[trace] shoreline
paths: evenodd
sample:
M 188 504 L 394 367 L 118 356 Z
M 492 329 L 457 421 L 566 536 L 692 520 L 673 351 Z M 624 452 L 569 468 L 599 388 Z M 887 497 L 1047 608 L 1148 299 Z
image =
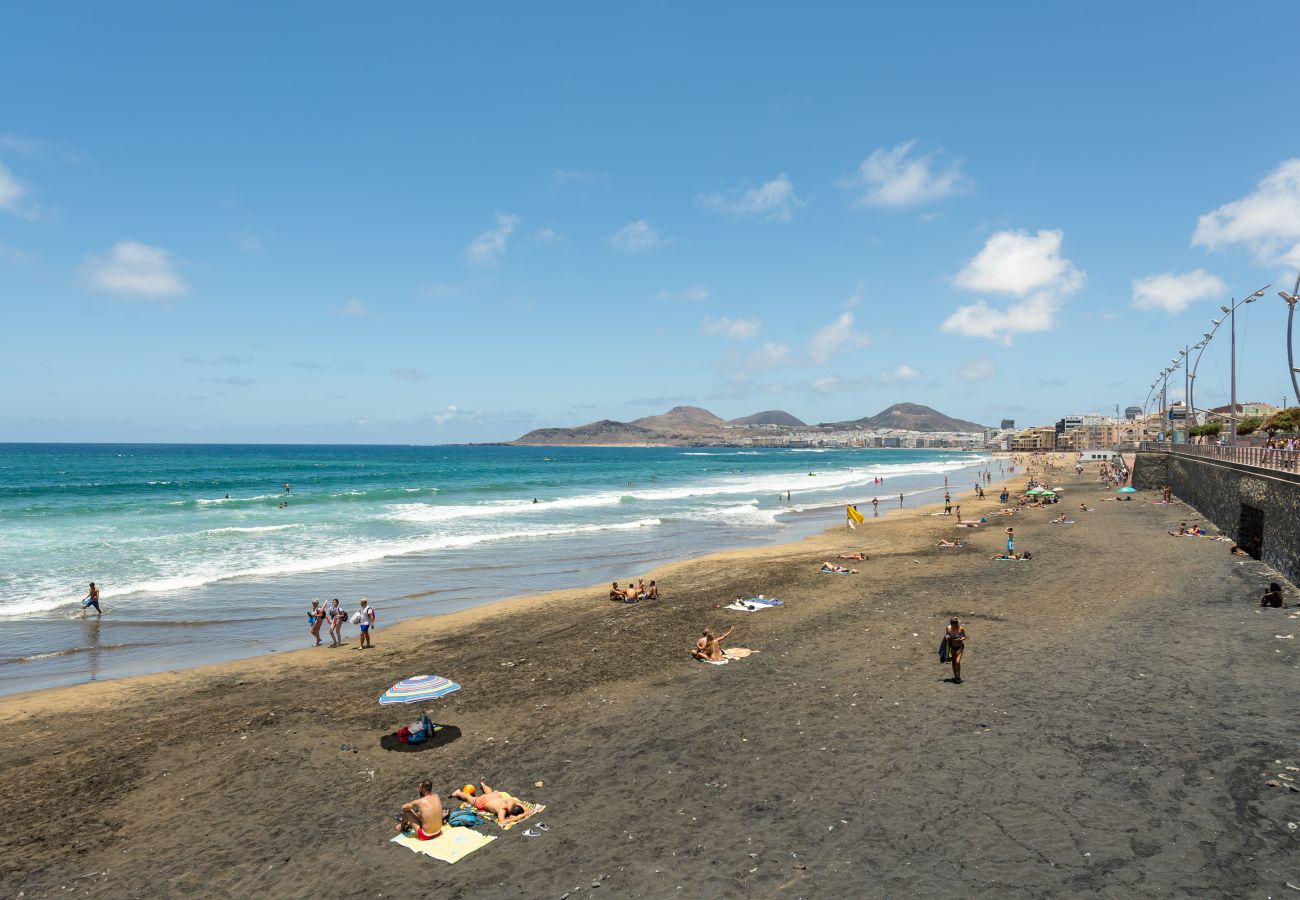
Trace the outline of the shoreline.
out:
M 202 630 L 197 632 L 186 619 L 141 623 L 120 615 L 33 624 L 46 630 L 30 656 L 7 661 L 5 679 L 0 682 L 0 698 L 65 686 L 76 687 L 153 674 L 228 664 L 308 650 L 305 625 L 299 626 L 300 615 L 279 612 L 255 624 L 200 623 Z M 419 567 L 431 565 L 428 559 L 398 556 L 340 574 L 364 595 L 369 595 L 381 618 L 376 637 L 407 621 L 441 618 L 468 610 L 501 604 L 514 607 L 530 595 L 520 595 L 493 572 L 483 584 L 468 588 L 463 578 L 432 589 L 402 589 L 427 579 Z M 666 565 L 695 560 L 724 548 L 741 550 L 794 543 L 816 533 L 843 514 L 839 504 L 800 506 L 797 502 L 774 518 L 780 529 L 723 535 L 702 535 L 712 546 L 701 548 L 679 538 L 651 545 L 651 567 L 656 572 Z M 597 556 L 575 562 L 595 578 L 608 578 L 620 556 Z M 583 589 L 562 573 L 547 572 L 540 591 L 547 595 Z M 953 480 L 992 463 L 996 455 L 982 454 L 948 473 Z M 646 579 L 656 576 L 641 568 L 645 561 L 632 560 L 616 576 L 621 579 L 640 571 Z M 938 484 L 903 489 L 908 498 L 921 497 L 943 489 Z M 348 583 L 323 593 L 349 597 Z M 54 644 L 55 628 L 68 632 L 65 644 Z M 356 626 L 348 625 L 344 632 L 350 644 L 356 641 Z M 252 643 L 246 643 L 241 630 L 246 627 Z M 900 476 L 903 485 L 919 476 Z M 46 676 L 53 684 L 34 684 Z M 237 586 L 247 595 L 250 583 Z M 142 630 L 141 624 L 165 626 Z M 271 590 L 284 593 L 279 583 Z M 339 574 L 325 580 L 339 582 Z M 420 607 L 441 606 L 443 610 Z
M 238 671 L 257 673 L 283 665 L 311 667 L 340 654 L 328 654 L 328 644 L 285 650 L 270 650 L 222 661 L 32 689 L 0 695 L 0 725 L 22 713 L 12 708 L 39 698 L 48 705 L 59 705 L 66 695 L 82 703 L 88 685 L 101 696 L 106 688 L 112 693 L 186 682 L 188 678 L 206 675 L 216 677 Z M 603 583 L 559 588 L 536 594 L 517 594 L 446 612 L 414 615 L 375 630 L 374 639 L 399 641 L 422 630 L 441 625 L 446 630 L 472 626 L 477 622 L 516 612 L 533 611 L 551 605 L 590 596 L 616 609 L 620 607 L 603 598 L 607 588 Z M 638 577 L 662 583 L 683 568 L 711 563 L 740 562 L 787 555 L 820 545 L 843 531 L 843 526 L 833 526 L 790 540 L 719 550 L 705 549 L 698 554 L 669 561 Z M 898 521 L 904 511 L 924 516 L 943 505 L 937 502 L 921 506 L 890 509 L 875 517 L 864 513 L 867 521 L 858 528 L 881 527 L 888 521 Z M 786 515 L 820 517 L 838 509 L 839 505 L 803 509 Z M 991 494 L 1011 482 L 994 480 L 985 490 Z M 954 499 L 974 499 L 974 492 L 970 489 L 954 493 Z M 918 489 L 907 496 L 943 491 L 944 487 Z M 352 650 L 358 636 L 348 637 L 345 649 Z

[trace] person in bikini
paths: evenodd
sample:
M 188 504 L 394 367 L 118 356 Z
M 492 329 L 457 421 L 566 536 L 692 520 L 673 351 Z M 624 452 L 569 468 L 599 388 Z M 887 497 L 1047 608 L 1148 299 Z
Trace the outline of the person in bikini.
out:
M 952 617 L 945 633 L 953 675 L 953 683 L 962 684 L 961 671 L 961 664 L 965 643 L 968 639 L 965 629 L 960 623 L 958 617 Z
M 962 542 L 959 540 L 949 541 L 945 539 L 941 539 L 936 546 L 944 548 L 959 548 L 963 546 Z
M 431 840 L 440 834 L 443 822 L 443 810 L 440 798 L 433 790 L 432 781 L 425 780 L 418 783 L 419 798 L 403 805 L 398 823 L 395 827 L 397 831 L 404 832 L 414 828 L 416 838 L 422 841 Z
M 722 643 L 734 630 L 734 626 L 716 638 L 709 629 L 704 630 L 702 637 L 697 640 L 691 652 L 691 656 L 697 659 L 712 661 L 717 661 L 725 658 L 725 652 L 722 647 Z
M 471 803 L 478 812 L 486 812 L 495 815 L 499 824 L 504 825 L 527 818 L 528 812 L 518 799 L 505 792 L 493 789 L 485 782 L 479 781 L 479 792 L 475 795 L 466 793 L 462 790 L 454 791 L 451 796 L 456 799 Z
M 836 557 L 839 559 L 859 561 L 865 561 L 870 558 L 861 552 L 856 552 L 851 554 L 840 554 Z
M 834 564 L 828 561 L 824 561 L 820 571 L 827 573 L 850 574 L 858 574 L 858 570 Z

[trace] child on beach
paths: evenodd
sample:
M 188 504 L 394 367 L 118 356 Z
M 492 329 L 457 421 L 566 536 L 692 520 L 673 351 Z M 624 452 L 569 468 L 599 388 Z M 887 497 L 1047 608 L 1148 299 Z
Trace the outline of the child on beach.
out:
M 89 582 L 89 593 L 80 601 L 82 605 L 81 617 L 84 617 L 90 607 L 94 607 L 97 614 L 102 616 L 102 610 L 100 606 L 100 590 L 94 582 Z
M 343 625 L 346 620 L 346 612 L 341 608 L 339 599 L 335 597 L 326 613 L 329 625 L 329 632 L 331 639 L 331 647 L 342 646 L 341 633 Z
M 376 614 L 373 608 L 369 606 L 367 598 L 361 598 L 359 611 L 360 619 L 359 625 L 360 631 L 360 643 L 357 649 L 367 649 L 372 648 L 370 633 L 376 621 Z

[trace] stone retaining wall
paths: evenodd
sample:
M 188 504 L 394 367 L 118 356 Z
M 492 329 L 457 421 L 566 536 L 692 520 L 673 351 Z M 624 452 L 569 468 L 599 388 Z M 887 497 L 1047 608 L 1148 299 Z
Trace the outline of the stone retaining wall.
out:
M 1139 490 L 1158 490 L 1168 484 L 1176 497 L 1189 505 L 1216 527 L 1239 542 L 1250 539 L 1249 530 L 1258 528 L 1260 539 L 1259 554 L 1263 561 L 1277 570 L 1294 585 L 1300 585 L 1300 475 L 1187 455 L 1154 451 L 1136 453 L 1132 485 Z

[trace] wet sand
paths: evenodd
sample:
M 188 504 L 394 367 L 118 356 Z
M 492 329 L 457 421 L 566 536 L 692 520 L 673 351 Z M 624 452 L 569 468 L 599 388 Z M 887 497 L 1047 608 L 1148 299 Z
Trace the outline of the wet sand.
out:
M 319 649 L 165 675 L 31 693 L 0 700 L 0 758 L 4 758 L 0 883 L 27 896 L 245 896 L 639 897 L 1155 895 L 1185 894 L 1288 895 L 1300 877 L 1294 822 L 1300 823 L 1300 741 L 1296 593 L 1287 586 L 1288 609 L 1259 611 L 1256 598 L 1273 575 L 1259 562 L 1229 557 L 1226 544 L 1165 534 L 1191 515 L 1185 507 L 1099 501 L 1110 495 L 1085 476 L 1061 503 L 972 531 L 914 510 L 789 545 L 717 554 L 645 573 L 662 584 L 664 600 L 626 606 L 607 602 L 604 585 L 380 628 L 373 651 Z M 453 867 L 389 844 L 391 815 L 425 776 L 443 793 L 479 777 L 547 806 L 540 838 L 515 829 Z M 378 741 L 416 712 L 377 706 L 376 697 L 398 678 L 428 671 L 465 685 L 430 710 L 450 727 L 438 745 L 419 753 L 390 753 Z M 686 650 L 703 627 L 738 626 L 733 642 L 762 652 L 720 668 L 689 660 Z M 971 636 L 960 686 L 936 660 L 939 637 L 950 615 L 961 616 Z M 821 559 L 856 548 L 872 555 L 856 576 L 817 575 Z M 760 614 L 719 610 L 729 600 L 762 592 L 788 604 Z M 995 562 L 1009 520 L 1032 562 Z M 960 498 L 966 517 L 996 508 L 992 489 L 988 501 Z M 937 550 L 938 537 L 960 537 L 970 549 Z M 1048 525 L 1057 510 L 1069 511 L 1077 526 Z

